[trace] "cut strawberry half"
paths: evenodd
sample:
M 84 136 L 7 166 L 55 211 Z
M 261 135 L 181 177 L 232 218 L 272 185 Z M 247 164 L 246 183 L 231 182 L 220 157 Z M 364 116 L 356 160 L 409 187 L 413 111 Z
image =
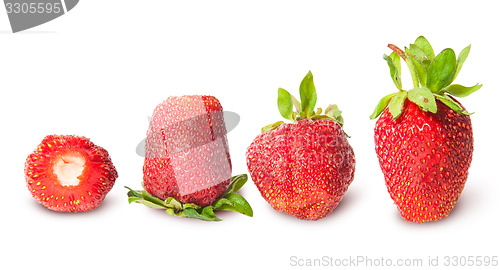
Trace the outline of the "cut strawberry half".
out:
M 69 135 L 50 135 L 45 137 L 32 154 L 28 156 L 25 166 L 25 176 L 28 187 L 33 197 L 46 207 L 52 210 L 62 212 L 69 212 L 88 211 L 98 207 L 113 186 L 118 174 L 107 152 L 104 148 L 93 144 L 88 138 Z

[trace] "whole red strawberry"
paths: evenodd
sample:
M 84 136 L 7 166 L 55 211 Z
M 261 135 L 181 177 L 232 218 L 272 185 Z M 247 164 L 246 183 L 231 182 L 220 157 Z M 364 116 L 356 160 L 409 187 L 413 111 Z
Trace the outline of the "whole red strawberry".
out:
M 253 210 L 246 200 L 237 191 L 247 182 L 247 176 L 243 174 L 231 177 L 231 166 L 224 115 L 220 102 L 214 96 L 182 96 L 180 97 L 170 97 L 157 106 L 153 113 L 145 142 L 145 154 L 143 184 L 145 190 L 134 190 L 129 188 L 128 197 L 129 203 L 135 202 L 143 204 L 151 208 L 165 209 L 166 213 L 171 215 L 199 219 L 207 221 L 220 221 L 213 211 L 222 210 L 234 211 L 253 217 Z
M 191 203 L 201 206 L 209 205 L 224 194 L 230 182 L 231 174 L 231 162 L 226 135 L 226 130 L 221 103 L 214 96 L 183 96 L 179 97 L 170 97 L 156 107 L 152 116 L 146 139 L 146 155 L 143 168 L 144 176 L 144 187 L 150 194 L 163 200 L 171 196 L 182 203 Z
M 461 104 L 449 95 L 464 97 L 478 90 L 482 85 L 467 87 L 451 83 L 456 77 L 469 53 L 470 46 L 466 47 L 456 59 L 453 49 L 446 49 L 436 56 L 429 42 L 422 35 L 404 51 L 391 44 L 389 47 L 395 52 L 384 56 L 390 67 L 391 77 L 400 91 L 382 98 L 371 117 L 375 119 L 381 114 L 375 126 L 375 148 L 389 194 L 396 204 L 401 215 L 406 221 L 415 222 L 435 221 L 446 217 L 453 208 L 464 188 L 472 158 L 473 146 L 473 135 L 469 114 Z M 407 64 L 412 76 L 414 88 L 408 91 L 402 89 L 400 76 L 401 72 L 401 57 Z
M 301 103 L 284 89 L 278 89 L 278 105 L 280 112 L 284 118 L 294 121 L 293 123 L 278 122 L 263 128 L 263 132 L 250 144 L 247 153 L 247 161 L 248 169 L 252 178 L 264 199 L 276 210 L 295 216 L 300 219 L 313 220 L 321 219 L 333 211 L 340 201 L 347 190 L 353 179 L 355 167 L 355 159 L 353 151 L 342 128 L 343 122 L 341 112 L 336 105 L 330 105 L 322 116 L 321 109 L 314 111 L 316 100 L 316 92 L 310 71 L 303 80 L 300 86 Z M 293 112 L 294 104 L 298 112 Z
M 28 156 L 25 165 L 25 177 L 32 196 L 49 209 L 61 212 L 69 212 L 88 211 L 98 207 L 113 186 L 118 175 L 105 148 L 94 145 L 88 138 L 68 135 L 51 135 L 45 137 L 33 153 Z

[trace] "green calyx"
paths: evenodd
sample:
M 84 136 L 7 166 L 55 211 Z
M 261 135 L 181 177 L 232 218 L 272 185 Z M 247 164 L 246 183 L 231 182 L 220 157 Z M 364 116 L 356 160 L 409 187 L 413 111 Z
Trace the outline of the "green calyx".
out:
M 407 99 L 418 105 L 420 109 L 433 113 L 437 113 L 436 99 L 460 114 L 467 115 L 471 115 L 464 108 L 449 96 L 461 97 L 465 97 L 480 89 L 483 85 L 479 84 L 470 87 L 466 87 L 458 84 L 452 84 L 459 72 L 470 51 L 471 45 L 468 46 L 461 51 L 457 58 L 455 52 L 449 48 L 445 49 L 435 57 L 435 55 L 432 47 L 425 37 L 419 36 L 413 44 L 403 50 L 392 44 L 387 45 L 393 52 L 388 56 L 384 54 L 384 58 L 387 62 L 389 66 L 391 78 L 399 91 L 395 93 L 383 97 L 379 102 L 370 118 L 375 120 L 387 107 L 395 120 L 402 114 L 404 104 Z M 401 80 L 401 57 L 407 65 L 411 75 L 413 83 L 413 89 L 409 90 L 403 90 Z
M 177 216 L 189 218 L 194 218 L 206 221 L 221 221 L 221 219 L 216 216 L 214 212 L 219 210 L 234 211 L 252 217 L 253 215 L 253 211 L 250 205 L 245 198 L 236 192 L 247 182 L 248 178 L 247 174 L 243 174 L 232 177 L 231 181 L 226 191 L 222 197 L 210 205 L 203 207 L 190 203 L 183 204 L 172 197 L 167 198 L 165 201 L 153 196 L 144 190 L 133 190 L 128 187 L 124 187 L 129 190 L 127 194 L 129 203 L 135 202 L 140 203 L 148 207 L 158 209 L 165 209 L 167 214 Z
M 317 99 L 317 95 L 311 71 L 309 71 L 300 84 L 299 90 L 300 92 L 300 102 L 286 90 L 282 88 L 278 88 L 278 97 L 277 101 L 279 112 L 284 118 L 295 122 L 302 119 L 320 120 L 329 119 L 335 121 L 342 127 L 344 123 L 344 121 L 340 111 L 337 105 L 329 105 L 324 111 L 320 108 L 315 109 Z M 285 122 L 281 121 L 266 126 L 262 128 L 262 132 L 269 131 L 275 129 Z

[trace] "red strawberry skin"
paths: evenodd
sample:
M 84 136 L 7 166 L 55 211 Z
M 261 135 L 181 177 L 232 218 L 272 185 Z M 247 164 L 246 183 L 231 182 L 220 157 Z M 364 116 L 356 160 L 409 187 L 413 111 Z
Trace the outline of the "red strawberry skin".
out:
M 247 165 L 252 178 L 264 199 L 277 211 L 288 213 L 300 219 L 311 220 L 318 220 L 329 214 L 337 206 L 353 180 L 355 168 L 355 156 L 340 125 L 331 120 L 317 120 L 303 119 L 291 124 L 283 124 L 274 130 L 265 132 L 256 137 L 247 150 Z
M 89 211 L 99 206 L 113 186 L 118 175 L 107 151 L 103 148 L 92 143 L 88 138 L 69 135 L 50 135 L 45 137 L 33 153 L 28 156 L 25 165 L 25 176 L 28 188 L 34 198 L 43 205 L 52 210 L 60 212 L 70 212 Z M 81 173 L 75 183 L 71 184 L 64 184 L 58 177 L 58 172 L 56 168 L 58 164 L 63 164 L 67 165 L 73 162 L 72 156 L 80 158 L 84 164 Z
M 227 140 L 227 133 L 221 104 L 214 96 L 182 96 L 180 97 L 170 97 L 156 107 L 153 114 L 146 138 L 146 155 L 143 170 L 144 174 L 143 183 L 147 192 L 163 200 L 172 197 L 183 203 L 192 203 L 202 206 L 210 205 L 224 194 L 230 182 L 231 174 L 231 162 Z
M 375 141 L 376 151 L 382 171 L 385 177 L 385 182 L 390 195 L 396 204 L 401 215 L 406 220 L 412 222 L 419 222 L 439 220 L 447 216 L 455 205 L 464 187 L 472 158 L 473 148 L 473 137 L 470 117 L 457 113 L 437 100 L 437 113 L 426 112 L 420 109 L 414 103 L 407 100 L 404 105 L 403 113 L 395 121 L 387 108 L 377 121 L 375 128 Z

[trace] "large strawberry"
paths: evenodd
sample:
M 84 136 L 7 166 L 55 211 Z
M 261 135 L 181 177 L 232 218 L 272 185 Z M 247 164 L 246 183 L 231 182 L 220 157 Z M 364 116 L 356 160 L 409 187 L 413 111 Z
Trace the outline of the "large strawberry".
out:
M 294 123 L 286 123 L 280 122 L 264 127 L 261 134 L 257 136 L 247 150 L 247 165 L 252 178 L 264 199 L 277 211 L 284 212 L 302 219 L 311 220 L 318 220 L 331 213 L 338 204 L 347 190 L 353 179 L 355 167 L 355 159 L 353 151 L 342 128 L 343 122 L 341 112 L 336 105 L 329 105 L 323 115 L 321 109 L 314 111 L 317 97 L 311 72 L 309 72 L 300 84 L 300 102 L 281 87 L 278 91 L 278 105 L 281 115 Z M 293 111 L 295 105 L 297 112 Z
M 464 188 L 472 158 L 473 146 L 473 138 L 470 115 L 460 103 L 451 96 L 464 97 L 478 90 L 482 85 L 467 87 L 456 84 L 451 84 L 458 74 L 470 50 L 470 46 L 463 49 L 457 59 L 453 49 L 445 49 L 435 57 L 431 44 L 421 35 L 416 41 L 403 51 L 394 45 L 388 45 L 394 52 L 384 56 L 389 66 L 391 76 L 399 91 L 382 98 L 370 118 L 375 119 L 381 114 L 375 125 L 375 148 L 389 194 L 396 204 L 401 215 L 406 220 L 412 222 L 434 221 L 446 217 L 453 208 Z M 406 62 L 413 80 L 413 89 L 407 91 L 402 89 L 401 78 L 401 57 Z
M 25 165 L 25 176 L 28 187 L 33 197 L 46 207 L 54 211 L 67 212 L 89 211 L 99 206 L 113 186 L 118 175 L 105 148 L 94 145 L 88 138 L 68 135 L 68 136 L 51 135 L 45 137 L 32 154 L 28 156 Z
M 146 193 L 131 190 L 129 194 L 133 201 L 142 202 L 151 207 L 144 199 L 152 197 L 157 208 L 167 208 L 167 212 L 186 216 L 192 210 L 184 211 L 188 207 L 199 211 L 193 217 L 210 220 L 218 220 L 213 213 L 203 216 L 203 207 L 211 206 L 214 210 L 223 209 L 212 204 L 231 197 L 244 204 L 241 212 L 251 215 L 251 209 L 247 202 L 232 189 L 233 184 L 230 189 L 232 196 L 227 191 L 231 181 L 231 162 L 227 140 L 227 133 L 221 104 L 214 96 L 182 96 L 180 97 L 170 97 L 157 106 L 153 113 L 145 142 L 145 159 L 143 169 L 143 184 Z M 245 179 L 240 184 L 246 182 L 246 177 L 238 177 L 233 179 Z

